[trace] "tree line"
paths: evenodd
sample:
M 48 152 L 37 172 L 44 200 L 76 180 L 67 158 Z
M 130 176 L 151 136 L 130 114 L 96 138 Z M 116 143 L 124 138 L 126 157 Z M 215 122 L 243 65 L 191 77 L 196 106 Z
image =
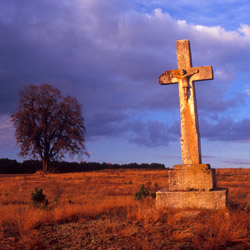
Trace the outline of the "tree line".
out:
M 58 161 L 54 161 L 50 163 L 50 172 L 55 173 L 66 173 L 91 171 L 95 171 L 109 169 L 151 169 L 149 170 L 156 169 L 166 169 L 164 164 L 154 163 L 149 164 L 145 163 L 141 164 L 134 163 L 124 164 L 114 164 L 103 162 L 104 163 L 92 162 L 79 162 L 81 163 L 76 162 Z M 42 161 L 36 160 L 26 160 L 22 162 L 18 162 L 18 161 L 6 158 L 0 158 L 0 174 L 31 174 L 43 169 Z

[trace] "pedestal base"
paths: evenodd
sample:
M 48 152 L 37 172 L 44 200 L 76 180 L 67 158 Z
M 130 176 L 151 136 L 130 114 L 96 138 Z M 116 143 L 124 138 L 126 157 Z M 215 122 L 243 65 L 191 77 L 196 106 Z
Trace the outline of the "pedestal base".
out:
M 215 189 L 216 185 L 216 181 L 215 170 L 211 168 L 209 164 L 182 164 L 180 165 L 175 165 L 172 170 L 169 170 L 169 191 L 189 191 L 193 190 L 200 191 L 207 191 Z
M 209 191 L 170 191 L 166 189 L 163 189 L 156 192 L 156 205 L 157 209 L 172 208 L 185 208 L 208 209 L 222 209 L 226 208 L 227 204 L 227 197 L 228 189 L 220 189 Z

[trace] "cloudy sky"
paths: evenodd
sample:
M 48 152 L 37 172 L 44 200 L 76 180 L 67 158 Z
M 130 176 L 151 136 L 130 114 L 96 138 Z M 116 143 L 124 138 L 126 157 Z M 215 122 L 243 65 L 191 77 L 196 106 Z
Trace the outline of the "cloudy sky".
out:
M 61 90 L 64 95 L 68 94 L 77 98 L 82 105 L 86 128 L 86 146 L 91 155 L 88 161 L 119 163 L 142 162 L 150 163 L 154 162 L 163 163 L 168 167 L 181 163 L 180 138 L 180 116 L 177 84 L 162 86 L 158 84 L 158 77 L 165 70 L 177 68 L 176 55 L 176 40 L 189 39 L 191 43 L 193 66 L 213 65 L 214 80 L 195 83 L 199 114 L 199 121 L 203 163 L 209 163 L 214 167 L 250 167 L 250 9 L 250 2 L 246 0 L 132 0 L 0 0 L 0 158 L 7 157 L 13 159 L 22 160 L 18 155 L 19 150 L 15 143 L 14 130 L 9 120 L 10 114 L 15 111 L 18 103 L 18 92 L 26 85 L 48 83 Z

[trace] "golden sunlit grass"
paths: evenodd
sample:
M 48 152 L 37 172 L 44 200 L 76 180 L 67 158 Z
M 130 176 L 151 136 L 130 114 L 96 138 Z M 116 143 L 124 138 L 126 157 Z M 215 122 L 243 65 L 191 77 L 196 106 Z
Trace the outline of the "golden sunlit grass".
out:
M 0 176 L 0 249 L 119 249 L 231 249 L 238 247 L 237 249 L 249 249 L 250 242 L 250 170 L 244 169 L 226 169 L 217 171 L 217 187 L 229 187 L 229 209 L 224 211 L 198 211 L 189 210 L 183 211 L 177 210 L 159 211 L 155 210 L 155 201 L 151 196 L 142 201 L 134 200 L 135 192 L 138 192 L 142 183 L 152 193 L 168 185 L 168 170 L 109 170 L 93 172 L 62 174 L 7 176 Z M 41 188 L 49 201 L 48 207 L 42 208 L 32 207 L 31 194 L 36 187 Z

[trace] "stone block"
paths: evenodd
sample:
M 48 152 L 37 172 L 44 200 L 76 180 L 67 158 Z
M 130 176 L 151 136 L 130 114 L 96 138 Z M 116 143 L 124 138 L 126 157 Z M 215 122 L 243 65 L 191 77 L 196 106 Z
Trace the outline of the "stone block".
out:
M 227 207 L 228 200 L 227 199 L 228 189 L 219 189 L 211 191 L 170 191 L 166 189 L 163 189 L 156 192 L 156 205 L 157 209 L 172 208 L 176 208 L 181 209 L 185 208 L 206 209 L 223 209 Z
M 210 168 L 210 164 L 184 164 L 180 165 L 174 165 L 173 170 L 169 170 L 169 191 L 184 191 L 201 190 L 199 191 L 211 190 L 215 188 L 216 186 L 216 177 L 215 170 Z

